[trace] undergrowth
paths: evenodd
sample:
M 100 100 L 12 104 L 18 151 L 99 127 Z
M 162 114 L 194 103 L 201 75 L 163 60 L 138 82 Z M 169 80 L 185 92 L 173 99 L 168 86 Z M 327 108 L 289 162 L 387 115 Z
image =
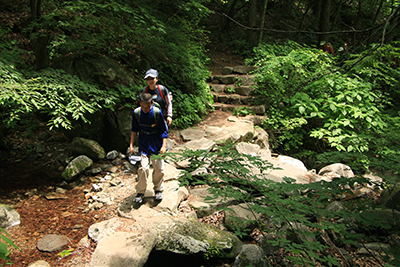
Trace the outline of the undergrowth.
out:
M 276 182 L 268 179 L 268 174 L 276 168 L 270 163 L 258 157 L 240 154 L 236 150 L 234 144 L 227 144 L 217 148 L 215 152 L 185 150 L 181 153 L 171 155 L 176 160 L 190 160 L 190 165 L 181 178 L 181 183 L 186 186 L 209 185 L 210 196 L 204 200 L 215 204 L 217 197 L 219 206 L 223 203 L 228 203 L 233 199 L 247 207 L 258 219 L 251 222 L 266 236 L 271 233 L 277 237 L 262 244 L 273 251 L 283 248 L 287 255 L 292 252 L 295 256 L 287 256 L 288 261 L 303 266 L 340 266 L 351 263 L 351 259 L 339 255 L 347 255 L 345 250 L 358 247 L 365 243 L 385 240 L 391 242 L 391 250 L 381 253 L 386 262 L 380 262 L 381 266 L 393 266 L 399 263 L 400 258 L 392 252 L 400 248 L 392 238 L 399 234 L 397 224 L 393 219 L 391 209 L 387 212 L 388 217 L 384 217 L 380 212 L 382 208 L 373 199 L 356 197 L 354 192 L 361 185 L 372 185 L 369 180 L 361 177 L 351 178 L 335 178 L 330 182 L 324 181 L 314 182 L 307 184 L 297 184 L 293 178 L 286 177 L 283 182 Z M 249 236 L 252 229 L 237 227 L 234 234 L 243 239 Z M 237 225 L 250 225 L 243 221 Z M 341 208 L 332 209 L 332 204 Z M 192 172 L 201 168 L 203 172 Z

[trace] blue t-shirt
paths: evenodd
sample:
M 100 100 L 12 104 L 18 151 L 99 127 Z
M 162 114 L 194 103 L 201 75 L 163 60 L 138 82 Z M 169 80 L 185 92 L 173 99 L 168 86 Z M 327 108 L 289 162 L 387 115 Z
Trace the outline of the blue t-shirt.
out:
M 164 116 L 160 110 L 160 115 L 158 118 L 158 123 L 155 122 L 154 111 L 153 105 L 148 113 L 144 113 L 139 106 L 137 109 L 140 109 L 140 122 L 137 122 L 135 115 L 135 111 L 133 111 L 132 118 L 132 132 L 139 132 L 139 136 L 138 140 L 139 146 L 139 151 L 147 155 L 157 155 L 162 147 L 164 138 L 168 138 L 168 131 L 167 126 L 164 120 Z

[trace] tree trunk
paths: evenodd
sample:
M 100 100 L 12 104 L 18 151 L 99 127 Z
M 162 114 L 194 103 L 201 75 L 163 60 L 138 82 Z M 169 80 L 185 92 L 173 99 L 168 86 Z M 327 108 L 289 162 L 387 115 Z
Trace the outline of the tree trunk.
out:
M 33 21 L 39 18 L 40 18 L 41 14 L 40 5 L 41 7 L 41 0 L 30 0 L 31 12 L 31 20 Z
M 260 45 L 262 41 L 264 25 L 265 23 L 265 18 L 268 2 L 268 0 L 264 0 L 263 12 L 261 18 L 260 26 L 260 30 L 258 42 L 258 45 Z
M 328 32 L 329 30 L 329 26 L 330 6 L 330 0 L 321 0 L 320 3 L 320 11 L 321 9 L 320 16 L 319 31 L 322 32 Z M 329 34 L 320 34 L 318 38 L 319 43 L 322 41 L 328 41 L 329 37 Z
M 248 15 L 249 27 L 251 28 L 255 28 L 257 25 L 257 0 L 250 0 L 249 2 Z M 248 42 L 251 47 L 252 48 L 256 46 L 257 46 L 257 42 L 258 40 L 257 35 L 257 31 L 249 28 L 247 36 Z

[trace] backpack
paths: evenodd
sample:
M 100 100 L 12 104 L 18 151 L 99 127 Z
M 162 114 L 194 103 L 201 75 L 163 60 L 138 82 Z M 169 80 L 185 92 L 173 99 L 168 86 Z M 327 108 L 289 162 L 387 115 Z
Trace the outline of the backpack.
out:
M 165 97 L 166 95 L 167 94 L 164 86 L 162 85 L 158 85 L 157 83 L 157 87 L 160 95 L 165 105 L 166 103 Z M 146 86 L 144 90 L 142 90 L 146 93 L 148 93 L 149 86 Z M 172 94 L 170 91 L 168 94 L 170 98 L 171 103 L 172 101 Z
M 139 127 L 141 126 L 150 127 L 154 127 L 159 125 L 160 112 L 160 108 L 157 107 L 154 101 L 153 106 L 153 112 L 155 123 L 156 124 L 151 125 L 141 124 L 140 122 L 140 118 L 141 108 L 139 107 L 134 110 L 134 115 L 138 123 Z M 155 131 L 154 133 L 156 133 Z M 158 103 L 157 104 L 158 106 Z
M 157 85 L 158 91 L 159 89 L 160 96 L 161 96 L 163 101 L 165 102 L 163 103 L 166 103 L 165 99 L 166 91 L 164 86 L 162 85 Z M 148 93 L 149 86 L 146 86 L 144 92 L 147 93 Z

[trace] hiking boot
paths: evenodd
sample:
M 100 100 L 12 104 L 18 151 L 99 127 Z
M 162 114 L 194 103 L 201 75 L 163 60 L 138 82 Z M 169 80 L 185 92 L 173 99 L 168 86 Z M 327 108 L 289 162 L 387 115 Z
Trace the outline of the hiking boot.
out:
M 155 194 L 155 200 L 160 201 L 163 199 L 163 196 L 161 191 L 156 191 Z
M 139 194 L 141 193 L 137 194 L 137 195 L 134 200 L 134 202 L 138 203 L 142 203 L 144 195 L 145 194 Z

